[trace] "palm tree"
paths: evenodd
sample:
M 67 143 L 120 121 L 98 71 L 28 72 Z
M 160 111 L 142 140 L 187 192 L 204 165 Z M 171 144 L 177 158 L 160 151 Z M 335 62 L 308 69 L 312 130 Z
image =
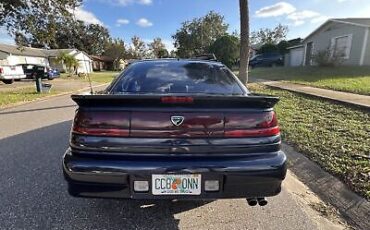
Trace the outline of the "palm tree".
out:
M 248 82 L 248 74 L 249 52 L 249 9 L 248 0 L 239 0 L 240 10 L 240 39 L 241 43 L 240 48 L 240 60 L 239 77 L 241 81 L 245 84 Z
M 66 65 L 67 69 L 68 72 L 70 77 L 74 74 L 74 69 L 78 67 L 79 65 L 79 61 L 73 56 L 65 52 L 61 52 L 58 56 L 56 60 L 61 63 Z

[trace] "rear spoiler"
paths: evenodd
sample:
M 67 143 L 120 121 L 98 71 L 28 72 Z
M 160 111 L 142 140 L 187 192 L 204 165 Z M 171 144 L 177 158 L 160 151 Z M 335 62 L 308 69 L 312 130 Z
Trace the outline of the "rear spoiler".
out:
M 278 97 L 264 95 L 252 94 L 241 96 L 208 95 L 193 95 L 189 97 L 189 95 L 141 95 L 116 95 L 104 94 L 96 95 L 80 94 L 71 96 L 72 100 L 76 102 L 81 107 L 128 107 L 132 108 L 137 107 L 154 108 L 177 107 L 181 106 L 203 108 L 233 108 L 237 109 L 246 108 L 262 108 L 266 109 L 271 108 L 279 101 Z M 169 96 L 179 98 L 192 98 L 191 102 L 177 103 L 165 103 L 162 99 Z

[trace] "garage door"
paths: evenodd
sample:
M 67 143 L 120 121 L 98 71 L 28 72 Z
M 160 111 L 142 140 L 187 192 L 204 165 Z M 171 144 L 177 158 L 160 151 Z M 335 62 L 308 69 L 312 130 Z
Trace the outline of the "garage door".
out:
M 303 62 L 303 49 L 299 49 L 295 50 L 291 50 L 290 55 L 290 65 L 293 66 L 301 66 Z

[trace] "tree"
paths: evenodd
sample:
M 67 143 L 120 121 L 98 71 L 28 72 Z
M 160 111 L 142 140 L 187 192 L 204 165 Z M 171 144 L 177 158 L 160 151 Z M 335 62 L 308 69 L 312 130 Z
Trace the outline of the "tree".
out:
M 266 53 L 277 52 L 283 55 L 287 53 L 288 53 L 289 50 L 287 48 L 292 46 L 300 44 L 301 40 L 299 37 L 298 39 L 288 40 L 290 41 L 283 40 L 281 41 L 277 44 L 270 43 L 266 43 L 259 48 L 258 53 Z
M 147 48 L 145 42 L 141 40 L 142 39 L 137 36 L 133 36 L 131 39 L 131 46 L 128 53 L 130 58 L 138 59 L 142 59 L 142 58 L 146 57 L 147 53 Z
M 73 10 L 81 4 L 82 0 L 13 0 L 0 3 L 0 26 L 5 26 L 10 34 L 15 38 L 15 42 L 20 46 L 28 46 L 42 48 L 75 48 L 91 54 L 101 55 L 104 51 L 105 44 L 110 37 L 108 30 L 103 26 L 96 24 L 85 24 L 84 22 L 74 19 L 73 14 Z
M 291 46 L 289 42 L 285 40 L 280 41 L 277 45 L 277 48 L 279 53 L 284 54 L 288 53 L 289 50 L 287 48 Z
M 216 40 L 210 47 L 209 52 L 214 53 L 218 60 L 220 61 L 230 68 L 231 68 L 233 64 L 235 64 L 240 55 L 239 52 L 239 45 L 240 43 L 238 37 L 231 35 L 224 35 Z
M 245 84 L 248 82 L 248 74 L 249 52 L 249 9 L 248 0 L 239 0 L 240 10 L 240 38 L 241 42 L 240 47 L 240 60 L 239 77 L 242 83 Z
M 77 7 L 81 4 L 82 0 L 26 0 L 28 1 L 20 0 L 1 1 L 0 6 L 0 26 L 6 27 L 10 35 L 17 38 L 17 42 L 30 42 L 36 47 L 48 47 L 54 45 L 57 41 L 55 36 L 58 29 L 58 24 L 62 24 L 73 19 L 69 9 L 73 9 Z
M 104 55 L 109 57 L 113 59 L 114 61 L 114 69 L 120 69 L 120 60 L 125 58 L 127 54 L 125 44 L 123 40 L 118 38 L 116 39 L 110 39 L 108 43 L 106 45 Z
M 173 58 L 177 57 L 176 52 L 175 50 L 171 50 L 171 53 L 170 51 L 169 56 Z
M 169 53 L 167 49 L 163 48 L 162 50 L 161 48 L 158 52 L 158 54 L 157 58 L 165 58 L 169 57 Z
M 101 25 L 95 24 L 86 24 L 83 22 L 78 20 L 67 22 L 62 25 L 58 25 L 58 30 L 56 34 L 56 43 L 50 46 L 50 48 L 75 48 L 79 50 L 84 51 L 89 54 L 100 55 L 104 53 L 106 45 L 110 39 L 110 35 L 107 29 Z
M 257 31 L 252 32 L 251 36 L 251 40 L 253 44 L 277 44 L 283 40 L 285 40 L 288 32 L 288 27 L 280 24 L 279 24 L 274 28 L 272 29 L 268 28 L 264 28 L 260 29 Z
M 267 43 L 263 45 L 258 49 L 257 53 L 259 54 L 266 53 L 270 53 L 279 52 L 279 50 L 278 45 L 276 45 L 271 43 Z
M 175 34 L 171 37 L 175 40 L 174 44 L 177 49 L 177 56 L 182 57 L 190 57 L 203 54 L 207 52 L 211 44 L 218 38 L 226 34 L 229 25 L 224 22 L 224 17 L 217 13 L 212 11 L 203 17 L 195 18 L 191 21 L 187 21 L 183 22 L 181 28 L 177 30 Z
M 125 44 L 123 40 L 118 38 L 116 39 L 110 39 L 108 43 L 106 45 L 104 55 L 107 56 L 108 56 L 117 61 L 120 59 L 121 59 L 125 58 L 126 54 L 126 49 Z
M 148 46 L 151 51 L 155 57 L 160 58 L 164 56 L 166 51 L 168 52 L 165 48 L 165 44 L 163 43 L 161 38 L 156 38 L 152 40 L 154 41 L 150 43 L 149 42 Z
M 97 24 L 88 24 L 90 25 L 86 25 L 85 30 L 82 31 L 83 35 L 84 36 L 80 37 L 84 46 L 85 47 L 81 49 L 89 54 L 103 55 L 106 44 L 107 44 L 110 38 L 110 35 L 107 29 L 107 28 Z
M 73 56 L 65 52 L 61 52 L 58 56 L 56 60 L 56 61 L 61 63 L 62 64 L 66 65 L 67 69 L 68 72 L 70 77 L 74 74 L 74 69 L 78 67 L 79 65 L 79 63 L 77 59 Z

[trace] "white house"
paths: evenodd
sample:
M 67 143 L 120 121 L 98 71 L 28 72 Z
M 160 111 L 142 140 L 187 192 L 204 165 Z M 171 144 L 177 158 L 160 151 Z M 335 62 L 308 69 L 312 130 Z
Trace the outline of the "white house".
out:
M 52 67 L 65 72 L 66 70 L 66 66 L 62 63 L 56 61 L 56 59 L 59 55 L 60 53 L 64 52 L 75 57 L 78 60 L 79 64 L 77 68 L 77 73 L 89 73 L 93 72 L 93 61 L 89 56 L 89 55 L 82 51 L 80 51 L 76 49 L 52 49 L 50 50 L 44 50 L 45 53 L 48 57 L 49 62 L 51 67 Z
M 20 47 L 12 45 L 2 44 L 0 44 L 0 60 L 3 60 L 3 62 L 7 62 L 8 65 L 28 64 L 49 65 L 49 62 L 47 57 L 44 52 L 40 49 L 25 47 Z
M 56 59 L 61 52 L 66 52 L 66 53 L 74 56 L 79 62 L 77 73 L 90 73 L 93 71 L 92 66 L 92 60 L 89 55 L 82 51 L 75 49 L 42 49 L 27 47 L 21 47 L 14 45 L 0 44 L 0 59 L 2 62 L 6 62 L 10 65 L 29 64 L 35 64 L 49 66 L 57 69 L 60 71 L 65 72 L 66 68 L 64 64 L 57 62 Z
M 328 50 L 331 55 L 335 55 L 341 58 L 342 65 L 357 66 L 362 66 L 366 65 L 370 67 L 370 18 L 338 18 L 328 20 L 306 37 L 303 41 L 301 46 L 290 47 L 289 51 L 290 61 L 285 63 L 289 66 L 303 65 L 305 66 L 316 65 L 313 59 L 314 55 L 318 52 Z

